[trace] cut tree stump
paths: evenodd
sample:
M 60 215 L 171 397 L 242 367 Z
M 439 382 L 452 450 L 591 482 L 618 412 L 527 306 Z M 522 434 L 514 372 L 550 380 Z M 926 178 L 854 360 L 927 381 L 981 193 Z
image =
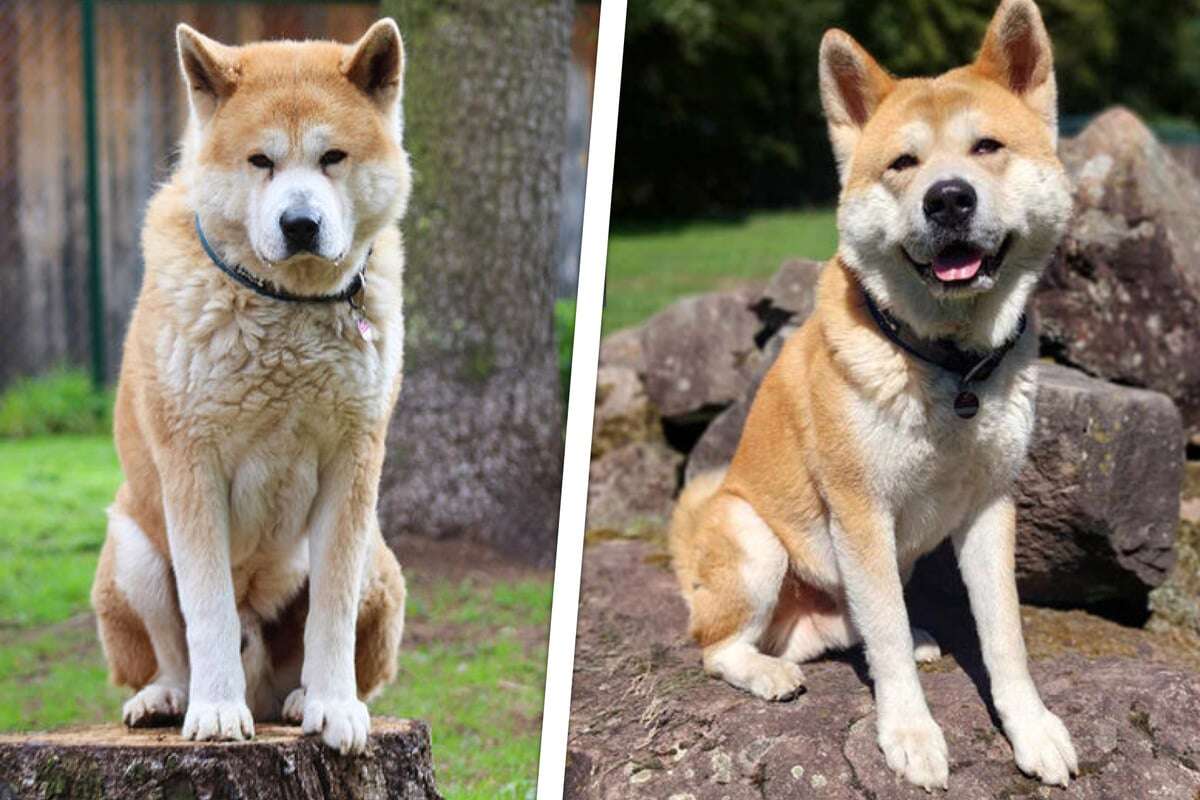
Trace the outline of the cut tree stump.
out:
M 367 752 L 360 756 L 342 756 L 322 744 L 318 737 L 301 736 L 297 727 L 258 725 L 254 741 L 230 743 L 192 742 L 181 739 L 178 727 L 131 730 L 115 725 L 73 728 L 52 732 L 0 736 L 0 800 L 319 800 L 441 800 L 434 781 L 429 728 L 424 722 L 375 718 Z

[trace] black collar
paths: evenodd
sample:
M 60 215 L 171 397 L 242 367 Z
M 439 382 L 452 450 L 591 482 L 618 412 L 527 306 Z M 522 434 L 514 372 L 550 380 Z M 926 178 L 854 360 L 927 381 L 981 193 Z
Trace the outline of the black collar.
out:
M 920 360 L 958 376 L 959 391 L 964 391 L 969 383 L 986 381 L 1017 342 L 1025 330 L 1027 322 L 1024 313 L 1020 318 L 1016 333 L 1003 344 L 981 358 L 978 352 L 964 350 L 951 340 L 941 339 L 928 343 L 929 349 L 922 353 L 920 340 L 915 340 L 911 343 L 905 341 L 902 324 L 888 313 L 878 307 L 868 291 L 862 288 L 868 310 L 882 333 L 897 346 Z
M 201 246 L 212 262 L 228 276 L 238 283 L 262 296 L 286 302 L 309 303 L 325 303 L 348 302 L 354 307 L 354 299 L 365 286 L 365 275 L 366 263 L 370 257 L 369 251 L 362 267 L 343 291 L 332 295 L 296 295 L 280 288 L 268 281 L 258 278 L 239 265 L 230 265 L 223 261 L 205 237 L 198 214 L 194 216 L 196 230 Z

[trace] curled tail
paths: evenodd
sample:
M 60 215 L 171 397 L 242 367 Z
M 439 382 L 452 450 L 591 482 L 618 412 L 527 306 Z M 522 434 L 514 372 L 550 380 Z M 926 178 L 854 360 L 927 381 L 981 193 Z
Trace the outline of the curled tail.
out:
M 675 572 L 685 598 L 691 597 L 693 578 L 697 572 L 697 557 L 696 536 L 704 505 L 720 489 L 728 468 L 722 468 L 702 473 L 687 483 L 679 497 L 672 515 L 668 534 L 670 551 Z

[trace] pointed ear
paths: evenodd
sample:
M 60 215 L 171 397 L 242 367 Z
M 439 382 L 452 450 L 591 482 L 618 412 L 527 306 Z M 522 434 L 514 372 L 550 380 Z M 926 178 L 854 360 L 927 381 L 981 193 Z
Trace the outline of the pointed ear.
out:
M 988 78 L 1001 84 L 1020 97 L 1042 118 L 1050 129 L 1052 137 L 1057 138 L 1057 100 L 1051 42 L 1037 5 L 1031 0 L 1003 0 L 988 28 L 980 53 L 974 65 L 975 70 Z
M 179 24 L 176 29 L 177 46 L 183 79 L 188 87 L 192 111 L 199 122 L 204 123 L 212 116 L 220 102 L 232 94 L 236 86 L 238 75 L 237 61 L 234 49 L 205 36 L 186 24 Z
M 404 48 L 399 30 L 393 19 L 385 18 L 375 22 L 357 42 L 349 46 L 341 64 L 341 69 L 344 75 L 382 109 L 386 111 L 397 101 L 401 93 L 404 62 Z
M 840 30 L 833 29 L 826 32 L 821 42 L 819 71 L 821 98 L 841 179 L 845 181 L 847 167 L 862 130 L 879 105 L 894 86 L 894 80 L 850 35 Z

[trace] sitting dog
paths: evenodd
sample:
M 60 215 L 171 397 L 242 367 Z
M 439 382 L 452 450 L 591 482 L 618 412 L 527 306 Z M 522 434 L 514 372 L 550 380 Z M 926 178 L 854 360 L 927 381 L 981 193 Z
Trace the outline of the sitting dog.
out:
M 403 336 L 401 297 L 402 251 L 399 227 L 412 183 L 401 131 L 402 43 L 396 24 L 382 19 L 355 44 L 276 42 L 226 47 L 180 24 L 176 38 L 191 109 L 179 167 L 150 203 L 143 231 L 145 277 L 126 339 L 115 408 L 115 439 L 125 478 L 112 507 L 92 596 L 112 680 L 137 690 L 122 714 L 130 727 L 181 719 L 183 737 L 197 740 L 239 740 L 253 736 L 255 720 L 293 720 L 340 752 L 362 751 L 370 728 L 365 700 L 395 676 L 406 592 L 399 565 L 381 537 L 375 507 L 387 428 L 400 386 Z
M 948 785 L 948 758 L 944 735 L 927 708 L 914 661 L 940 655 L 929 634 L 910 628 L 902 591 L 916 559 L 951 537 L 975 618 L 996 709 L 1021 769 L 1047 783 L 1066 785 L 1078 761 L 1065 725 L 1043 704 L 1028 671 L 1014 576 L 1015 510 L 1011 492 L 1034 428 L 1036 334 L 1026 316 L 1026 302 L 1065 227 L 1072 207 L 1068 181 L 1056 154 L 1056 92 L 1050 41 L 1033 0 L 1003 0 L 974 63 L 931 79 L 894 79 L 845 32 L 826 33 L 820 51 L 820 88 L 842 187 L 838 212 L 839 250 L 820 275 L 815 313 L 786 344 L 759 388 L 728 471 L 699 477 L 684 489 L 672 520 L 670 539 L 674 565 L 706 671 L 767 700 L 788 700 L 804 688 L 800 662 L 862 641 L 874 683 L 879 744 L 891 769 L 925 789 Z

